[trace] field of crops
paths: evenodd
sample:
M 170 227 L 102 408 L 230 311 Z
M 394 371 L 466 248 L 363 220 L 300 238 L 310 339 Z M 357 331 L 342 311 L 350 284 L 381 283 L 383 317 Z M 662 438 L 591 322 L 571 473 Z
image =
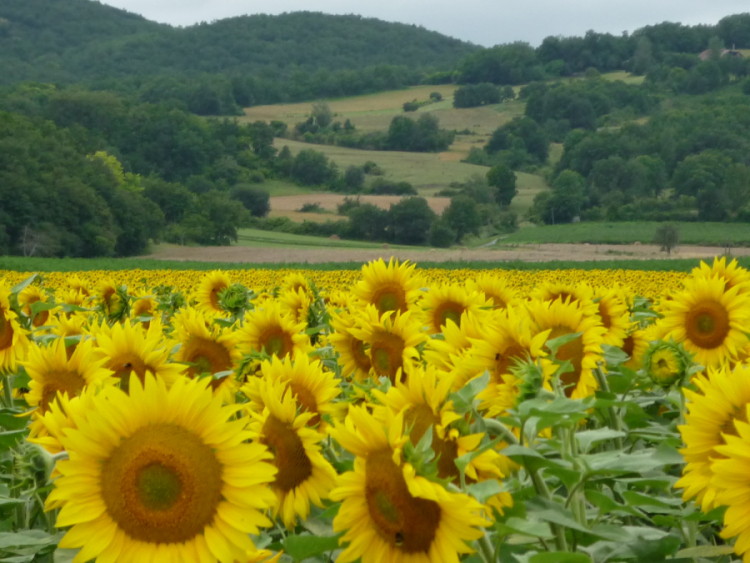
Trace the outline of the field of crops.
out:
M 724 258 L 681 272 L 610 269 L 499 270 L 421 268 L 407 262 L 377 260 L 353 269 L 229 269 L 212 271 L 149 269 L 25 272 L 0 269 L 0 561 L 112 561 L 442 561 L 501 562 L 732 561 L 750 551 L 749 517 L 750 401 L 750 272 Z

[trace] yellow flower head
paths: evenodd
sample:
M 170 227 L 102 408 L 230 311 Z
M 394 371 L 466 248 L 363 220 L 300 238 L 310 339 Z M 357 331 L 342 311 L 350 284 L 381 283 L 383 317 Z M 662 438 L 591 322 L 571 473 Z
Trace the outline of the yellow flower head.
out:
M 336 471 L 322 455 L 320 445 L 325 436 L 308 425 L 310 419 L 316 416 L 315 412 L 298 413 L 298 403 L 288 382 L 273 378 L 258 379 L 257 391 L 264 406 L 261 413 L 251 412 L 254 421 L 250 427 L 258 441 L 268 446 L 273 456 L 273 461 L 278 470 L 271 486 L 277 497 L 274 514 L 280 514 L 285 526 L 294 528 L 298 517 L 303 520 L 308 517 L 311 503 L 319 507 L 335 485 Z
M 391 311 L 403 313 L 410 309 L 419 297 L 422 281 L 414 272 L 416 266 L 406 261 L 402 263 L 392 257 L 387 264 L 381 259 L 370 262 L 362 267 L 362 279 L 352 290 L 355 295 L 366 303 L 374 305 L 380 314 Z
M 93 399 L 92 407 L 75 420 L 75 427 L 67 430 L 61 441 L 70 458 L 58 463 L 59 476 L 48 498 L 48 506 L 61 506 L 56 523 L 58 527 L 71 527 L 58 545 L 64 548 L 81 548 L 75 560 L 170 561 L 241 561 L 256 548 L 249 537 L 272 524 L 263 513 L 275 502 L 269 487 L 276 472 L 266 447 L 250 441 L 245 419 L 236 419 L 236 407 L 227 407 L 208 389 L 206 380 L 182 378 L 168 389 L 163 381 L 147 375 L 143 383 L 136 377 L 131 377 L 129 395 L 115 387 L 104 390 Z
M 416 474 L 414 467 L 402 460 L 401 449 L 406 439 L 403 435 L 403 415 L 387 416 L 385 421 L 374 418 L 365 408 L 352 406 L 345 423 L 332 431 L 335 439 L 355 456 L 353 471 L 347 472 L 340 477 L 337 488 L 332 491 L 331 498 L 342 503 L 333 523 L 334 531 L 344 531 L 341 541 L 347 544 L 337 560 L 344 563 L 360 558 L 363 563 L 390 561 L 412 562 L 437 561 L 457 562 L 459 555 L 473 551 L 466 543 L 482 536 L 481 527 L 488 525 L 482 505 L 466 494 L 449 492 L 441 485 Z
M 724 280 L 717 276 L 711 277 L 700 276 L 686 279 L 683 290 L 675 294 L 672 298 L 661 302 L 660 312 L 664 316 L 655 323 L 654 328 L 657 339 L 671 339 L 684 345 L 685 349 L 695 357 L 695 361 L 704 366 L 718 367 L 723 363 L 735 359 L 747 343 L 750 330 L 750 308 L 746 303 L 746 296 L 740 293 L 740 285 L 727 289 Z

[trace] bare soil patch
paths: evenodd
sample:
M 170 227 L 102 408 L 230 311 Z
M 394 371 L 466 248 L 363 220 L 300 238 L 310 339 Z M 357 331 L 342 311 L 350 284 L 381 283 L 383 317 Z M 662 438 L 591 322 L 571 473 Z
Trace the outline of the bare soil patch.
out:
M 558 261 L 581 261 L 666 259 L 667 255 L 654 245 L 535 244 L 491 247 L 479 249 L 440 249 L 406 250 L 389 249 L 386 244 L 383 249 L 353 249 L 331 248 L 304 249 L 291 247 L 287 249 L 273 248 L 255 248 L 236 246 L 214 247 L 186 247 L 170 245 L 160 245 L 154 253 L 143 258 L 148 259 L 237 263 L 292 263 L 365 262 L 382 258 L 386 260 L 392 256 L 417 263 L 424 262 L 454 262 L 487 261 L 490 268 L 492 262 L 517 261 L 535 262 Z M 699 259 L 710 260 L 724 252 L 724 247 L 696 246 L 681 246 L 670 256 L 675 259 Z M 750 248 L 733 248 L 732 253 L 737 256 L 750 256 Z

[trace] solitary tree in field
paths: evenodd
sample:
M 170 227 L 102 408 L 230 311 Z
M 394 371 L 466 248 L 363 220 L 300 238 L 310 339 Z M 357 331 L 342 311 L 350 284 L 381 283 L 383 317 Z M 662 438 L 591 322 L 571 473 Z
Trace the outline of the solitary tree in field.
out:
M 501 205 L 507 206 L 517 194 L 516 177 L 515 173 L 507 166 L 503 164 L 498 164 L 490 169 L 486 175 L 487 183 L 496 189 L 495 195 L 497 202 Z
M 678 245 L 679 239 L 679 232 L 676 226 L 670 223 L 663 223 L 657 229 L 654 238 L 654 243 L 660 245 L 660 250 L 667 252 L 668 256 L 671 255 L 671 251 Z

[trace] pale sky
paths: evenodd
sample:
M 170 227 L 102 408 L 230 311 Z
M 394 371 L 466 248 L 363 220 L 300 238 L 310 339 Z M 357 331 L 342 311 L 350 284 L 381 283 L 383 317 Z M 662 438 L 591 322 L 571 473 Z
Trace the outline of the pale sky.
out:
M 242 15 L 273 14 L 306 10 L 334 14 L 355 14 L 387 21 L 415 24 L 448 36 L 485 46 L 522 41 L 537 46 L 543 38 L 551 35 L 568 36 L 583 36 L 588 30 L 619 35 L 623 32 L 666 21 L 689 25 L 714 24 L 727 15 L 750 12 L 750 2 L 746 0 L 470 0 L 361 0 L 357 2 L 341 0 L 100 0 L 106 4 L 139 14 L 150 20 L 177 26 L 184 26 Z

